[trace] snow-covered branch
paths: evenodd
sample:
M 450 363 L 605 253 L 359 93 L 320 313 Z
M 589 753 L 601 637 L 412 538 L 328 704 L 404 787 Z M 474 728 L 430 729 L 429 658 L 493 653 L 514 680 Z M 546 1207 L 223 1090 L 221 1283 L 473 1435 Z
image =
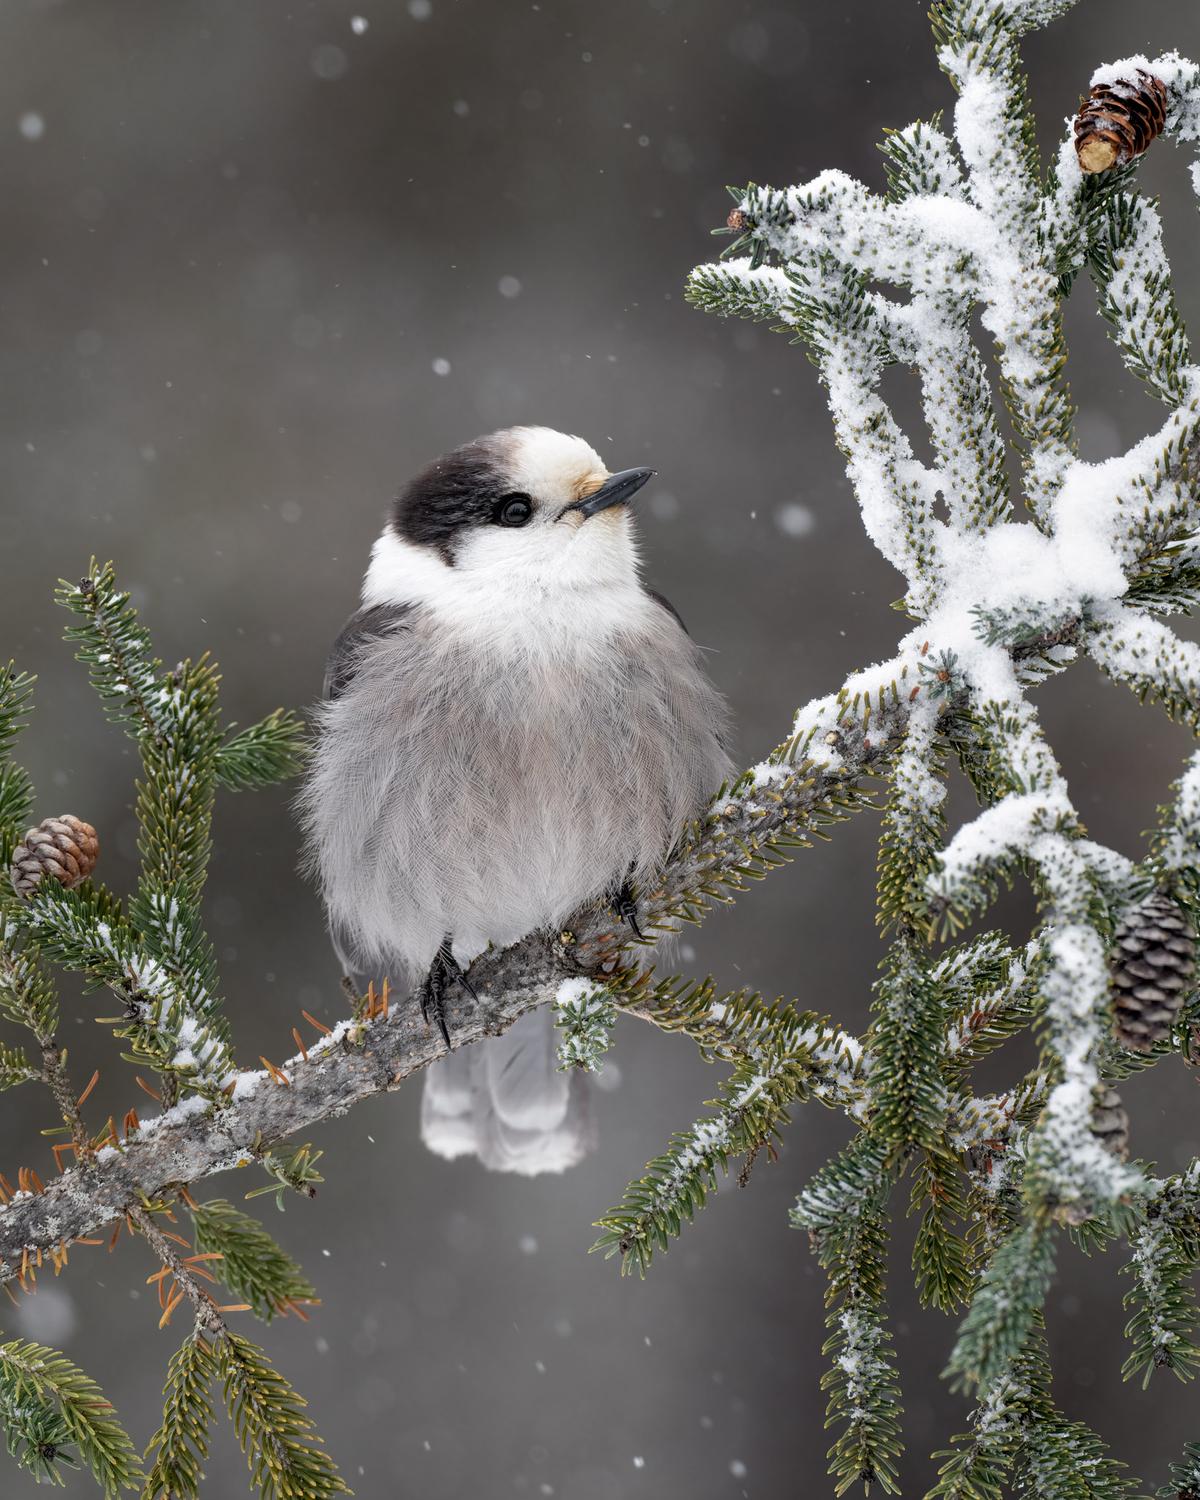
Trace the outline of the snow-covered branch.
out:
M 932 11 L 940 63 L 958 92 L 952 140 L 925 121 L 888 134 L 886 196 L 836 170 L 792 188 L 748 187 L 730 218 L 732 258 L 692 273 L 691 299 L 719 315 L 758 317 L 802 338 L 819 368 L 867 534 L 905 579 L 905 610 L 916 619 L 890 660 L 846 684 L 867 719 L 899 692 L 915 701 L 893 766 L 880 850 L 879 923 L 892 937 L 863 1054 L 869 1095 L 861 1134 L 801 1197 L 796 1214 L 830 1267 L 842 1217 L 877 1199 L 889 1172 L 911 1163 L 914 1206 L 925 1206 L 913 1261 L 923 1296 L 943 1307 L 971 1303 L 950 1370 L 982 1391 L 972 1445 L 950 1456 L 938 1494 L 977 1494 L 974 1483 L 1019 1461 L 1065 1476 L 1071 1450 L 1092 1452 L 1100 1494 L 1117 1494 L 1098 1440 L 1067 1427 L 1051 1403 L 1039 1321 L 1059 1223 L 1113 1233 L 1141 1213 L 1134 1260 L 1154 1359 L 1185 1334 L 1175 1285 L 1192 1260 L 1155 1223 L 1158 1188 L 1125 1159 L 1129 1124 L 1114 1086 L 1131 1067 L 1174 1048 L 1194 1062 L 1193 927 L 1200 914 L 1200 775 L 1190 762 L 1148 852 L 1139 861 L 1089 840 L 1028 688 L 1084 656 L 1194 729 L 1200 726 L 1200 653 L 1162 617 L 1200 606 L 1199 376 L 1173 291 L 1161 216 L 1135 188 L 1135 160 L 1160 134 L 1186 144 L 1200 139 L 1200 70 L 1176 54 L 1124 59 L 1093 74 L 1093 92 L 1046 174 L 1040 166 L 1018 47 L 1020 36 L 1066 12 L 1073 0 L 937 0 Z M 1076 456 L 1061 305 L 1086 266 L 1123 365 L 1168 408 L 1164 421 L 1123 453 L 1093 464 Z M 832 1339 L 831 1415 L 847 1422 L 831 1471 L 890 1485 L 894 1435 L 862 1424 L 892 1386 L 873 1328 L 869 1346 L 844 1329 Z M 1038 927 L 1022 953 L 988 934 L 937 955 L 934 935 L 958 935 L 1015 879 L 1028 879 L 1040 904 Z M 1042 1044 L 1039 1064 L 1003 1095 L 977 1099 L 965 1085 L 972 1063 L 1030 1025 Z M 933 462 L 927 465 L 880 391 L 882 369 L 897 361 L 916 372 Z M 973 330 L 976 317 L 992 340 L 995 375 L 1018 441 L 1023 508 L 1014 510 L 989 371 Z M 983 809 L 949 836 L 941 826 L 948 755 L 968 777 Z M 830 712 L 829 699 L 799 710 L 795 731 L 810 736 Z M 858 1295 L 877 1320 L 882 1286 L 876 1270 Z M 872 1371 L 867 1390 L 846 1377 L 846 1357 Z M 954 1229 L 954 1220 L 974 1220 L 972 1253 Z M 836 1306 L 846 1287 L 832 1268 L 829 1297 Z

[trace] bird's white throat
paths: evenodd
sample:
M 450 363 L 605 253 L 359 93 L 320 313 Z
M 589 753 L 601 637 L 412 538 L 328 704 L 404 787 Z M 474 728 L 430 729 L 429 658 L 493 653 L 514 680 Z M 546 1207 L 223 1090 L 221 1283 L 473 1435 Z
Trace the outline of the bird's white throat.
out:
M 628 516 L 599 516 L 574 527 L 564 523 L 551 548 L 534 551 L 502 545 L 522 533 L 504 533 L 487 527 L 483 542 L 496 551 L 494 556 L 473 554 L 469 540 L 459 565 L 450 566 L 433 550 L 407 541 L 388 528 L 375 542 L 362 590 L 363 605 L 404 604 L 423 607 L 439 624 L 485 639 L 494 646 L 510 645 L 527 652 L 552 654 L 577 642 L 598 648 L 617 631 L 636 626 L 660 609 L 644 592 L 639 579 L 637 553 Z

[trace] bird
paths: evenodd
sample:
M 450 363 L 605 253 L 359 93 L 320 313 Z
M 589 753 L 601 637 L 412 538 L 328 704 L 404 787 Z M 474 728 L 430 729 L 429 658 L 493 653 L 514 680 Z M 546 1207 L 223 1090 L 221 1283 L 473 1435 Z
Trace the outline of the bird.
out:
M 372 549 L 360 601 L 329 654 L 310 763 L 299 799 L 307 868 L 319 887 L 336 950 L 350 972 L 386 973 L 418 987 L 423 1013 L 451 1046 L 444 1000 L 476 955 L 541 930 L 559 931 L 574 911 L 605 902 L 639 934 L 636 892 L 654 880 L 683 832 L 730 776 L 728 709 L 676 610 L 643 582 L 632 502 L 655 472 L 643 466 L 611 472 L 586 440 L 542 426 L 518 426 L 477 438 L 432 461 L 401 490 Z M 585 1078 L 558 1068 L 552 1007 L 542 1005 L 500 1036 L 451 1054 L 427 1070 L 421 1113 L 421 1139 L 440 1157 L 474 1156 L 487 1168 L 531 1175 L 571 1167 L 595 1144 Z

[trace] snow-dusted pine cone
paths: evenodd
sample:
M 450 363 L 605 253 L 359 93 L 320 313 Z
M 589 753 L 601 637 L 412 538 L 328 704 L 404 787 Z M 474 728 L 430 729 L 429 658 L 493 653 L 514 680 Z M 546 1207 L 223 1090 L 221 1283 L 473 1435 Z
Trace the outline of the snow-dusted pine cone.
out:
M 13 887 L 22 897 L 30 895 L 45 872 L 67 888 L 76 886 L 90 875 L 97 861 L 99 847 L 96 829 L 71 814 L 46 819 L 28 831 L 14 852 L 10 869 Z
M 1083 173 L 1097 173 L 1128 162 L 1145 151 L 1164 127 L 1168 100 L 1163 81 L 1139 68 L 1134 79 L 1124 79 L 1093 87 L 1075 118 L 1074 135 L 1078 162 Z
M 1127 912 L 1118 926 L 1110 960 L 1115 1032 L 1118 1042 L 1128 1050 L 1147 1054 L 1170 1034 L 1186 995 L 1192 986 L 1195 970 L 1195 938 L 1189 917 L 1167 893 L 1157 890 Z
M 1102 1084 L 1097 1088 L 1094 1098 L 1091 1123 L 1092 1133 L 1111 1154 L 1121 1160 L 1127 1159 L 1129 1143 L 1129 1118 L 1118 1093 L 1111 1085 Z

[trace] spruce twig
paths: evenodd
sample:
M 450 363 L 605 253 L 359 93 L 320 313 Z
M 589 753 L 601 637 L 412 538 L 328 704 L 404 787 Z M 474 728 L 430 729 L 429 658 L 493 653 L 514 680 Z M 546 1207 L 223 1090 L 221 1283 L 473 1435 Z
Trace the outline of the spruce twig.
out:
M 108 1500 L 123 1490 L 137 1488 L 141 1477 L 134 1447 L 96 1383 L 62 1354 L 27 1340 L 0 1344 L 0 1418 L 7 1430 L 9 1451 L 37 1477 L 55 1477 L 54 1466 L 67 1442 L 74 1445 Z
M 194 1327 L 172 1359 L 168 1370 L 163 1421 L 147 1446 L 146 1457 L 155 1456 L 142 1493 L 142 1500 L 200 1500 L 200 1485 L 208 1452 L 208 1435 L 215 1412 L 209 1390 L 217 1371 L 211 1344 L 200 1326 Z

